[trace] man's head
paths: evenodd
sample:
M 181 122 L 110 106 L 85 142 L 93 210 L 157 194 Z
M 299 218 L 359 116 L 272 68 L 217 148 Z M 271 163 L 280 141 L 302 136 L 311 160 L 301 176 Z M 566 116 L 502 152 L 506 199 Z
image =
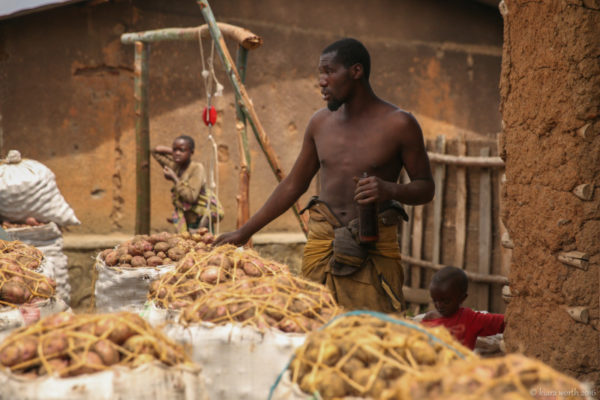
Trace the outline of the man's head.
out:
M 357 83 L 368 83 L 370 72 L 370 57 L 368 52 L 364 45 L 356 39 L 348 38 L 344 38 L 329 45 L 322 51 L 319 63 L 319 83 L 322 89 L 323 97 L 328 103 L 328 108 L 332 111 L 337 110 L 352 95 Z
M 189 136 L 185 135 L 181 135 L 174 139 L 172 146 L 172 150 L 173 160 L 176 164 L 181 165 L 185 165 L 189 163 L 194 152 L 195 147 L 195 143 L 193 139 Z
M 433 275 L 429 288 L 431 297 L 438 312 L 444 317 L 448 317 L 456 313 L 463 301 L 467 298 L 468 278 L 463 270 L 452 266 L 446 266 Z

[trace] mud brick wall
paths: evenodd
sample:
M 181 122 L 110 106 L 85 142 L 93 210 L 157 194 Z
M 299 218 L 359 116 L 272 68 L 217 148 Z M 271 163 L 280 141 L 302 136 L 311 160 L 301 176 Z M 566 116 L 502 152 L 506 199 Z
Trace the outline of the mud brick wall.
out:
M 502 194 L 504 222 L 514 243 L 510 280 L 513 297 L 505 313 L 508 321 L 505 337 L 509 351 L 521 351 L 581 380 L 594 382 L 597 389 L 600 383 L 599 289 L 600 239 L 600 2 L 591 0 L 545 1 L 526 1 L 504 0 L 501 8 L 504 18 L 504 44 L 501 81 L 501 107 L 503 130 L 500 142 L 500 152 L 506 163 L 506 181 Z M 577 251 L 583 260 L 574 262 L 588 267 L 583 269 L 558 261 L 561 253 Z M 565 307 L 585 307 L 589 315 L 589 322 L 578 322 L 569 316 Z

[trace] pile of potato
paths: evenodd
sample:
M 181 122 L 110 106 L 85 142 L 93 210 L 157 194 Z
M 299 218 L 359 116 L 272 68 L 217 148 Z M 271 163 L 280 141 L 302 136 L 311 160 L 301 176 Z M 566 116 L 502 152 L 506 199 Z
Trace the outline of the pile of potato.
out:
M 41 266 L 43 259 L 43 253 L 35 247 L 19 241 L 8 241 L 0 240 L 0 263 L 4 265 L 12 264 L 24 269 L 35 270 Z
M 38 226 L 45 225 L 45 223 L 37 221 L 34 217 L 28 217 L 25 221 L 21 222 L 2 221 L 2 228 L 7 229 L 24 228 L 28 228 Z
M 298 384 L 302 391 L 311 394 L 318 392 L 323 399 L 341 398 L 347 396 L 369 397 L 379 399 L 389 394 L 392 389 L 389 384 L 406 373 L 414 373 L 429 367 L 441 367 L 461 358 L 477 358 L 472 352 L 454 340 L 449 332 L 444 328 L 425 328 L 407 320 L 383 320 L 366 313 L 357 315 L 340 316 L 323 329 L 309 334 L 304 344 L 296 350 L 296 355 L 289 368 L 292 382 Z
M 382 400 L 402 399 L 407 400 L 458 400 L 537 399 L 545 398 L 560 399 L 591 399 L 593 390 L 587 389 L 578 381 L 560 373 L 539 361 L 531 359 L 519 354 L 510 354 L 503 357 L 454 362 L 449 366 L 436 370 L 426 371 L 415 376 L 404 376 L 393 383 L 391 389 L 382 396 Z
M 164 232 L 148 235 L 137 235 L 113 249 L 107 249 L 101 252 L 99 256 L 105 263 L 109 267 L 131 268 L 132 267 L 153 267 L 161 265 L 165 265 L 174 264 L 185 256 L 189 252 L 193 250 L 199 250 L 201 251 L 210 247 L 214 241 L 215 237 L 204 228 L 193 234 L 187 233 L 175 234 Z
M 329 290 L 325 286 L 302 279 L 289 274 L 274 276 L 267 276 L 259 278 L 248 278 L 216 286 L 204 296 L 184 309 L 180 321 L 186 325 L 203 321 L 222 325 L 233 322 L 240 322 L 245 325 L 251 325 L 261 330 L 273 327 L 285 332 L 305 333 L 316 330 L 340 312 Z
M 142 364 L 157 360 L 169 366 L 185 363 L 189 361 L 182 348 L 168 339 L 161 333 L 136 314 L 125 312 L 114 314 L 76 314 L 62 312 L 48 317 L 25 329 L 19 329 L 6 338 L 0 346 L 0 365 L 9 368 L 14 373 L 33 378 L 40 376 L 56 374 L 61 377 L 68 377 L 97 372 L 119 365 L 134 368 Z
M 257 277 L 282 274 L 289 274 L 289 268 L 285 265 L 261 258 L 254 250 L 240 250 L 230 244 L 210 249 L 197 249 L 185 255 L 176 266 L 175 270 L 166 273 L 162 278 L 151 283 L 148 295 L 148 300 L 152 301 L 158 306 L 163 308 L 180 309 L 191 304 L 218 284 L 250 277 Z
M 0 305 L 13 307 L 24 304 L 31 304 L 51 297 L 55 294 L 56 284 L 54 280 L 32 270 L 37 268 L 41 263 L 42 257 L 40 251 L 34 247 L 17 241 L 13 242 L 0 241 Z

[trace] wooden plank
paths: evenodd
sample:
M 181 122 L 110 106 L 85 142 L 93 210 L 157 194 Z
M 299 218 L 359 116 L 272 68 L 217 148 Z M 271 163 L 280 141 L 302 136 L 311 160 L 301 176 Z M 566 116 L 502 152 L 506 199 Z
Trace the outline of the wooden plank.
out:
M 491 221 L 492 215 L 492 202 L 491 171 L 488 169 L 481 169 L 480 174 L 479 211 L 479 237 L 478 260 L 478 267 L 477 272 L 481 274 L 490 274 L 491 262 L 491 249 L 492 227 Z M 489 310 L 489 294 L 490 292 L 488 284 L 478 284 L 476 288 L 476 296 L 477 308 L 480 310 Z M 490 149 L 486 147 L 480 150 L 480 156 L 487 157 L 490 153 Z
M 466 181 L 467 171 L 466 167 L 458 166 L 456 172 L 456 194 L 455 227 L 455 252 L 454 265 L 459 268 L 463 268 L 466 245 L 467 197 L 467 183 Z M 457 151 L 459 156 L 465 156 L 467 153 L 467 147 L 464 134 L 461 134 L 458 139 L 458 147 Z
M 411 251 L 411 236 L 413 213 L 413 206 L 404 206 L 405 209 L 409 218 L 409 221 L 403 221 L 401 227 L 402 231 L 401 236 L 401 251 L 402 257 L 411 255 L 410 249 Z M 404 272 L 404 282 L 406 283 L 410 281 L 410 266 L 406 263 L 402 263 Z M 408 176 L 404 170 L 403 171 L 401 177 L 401 183 L 408 183 L 410 180 Z
M 423 205 L 419 206 L 414 206 L 413 209 L 412 240 L 411 249 L 411 255 L 418 259 L 422 259 L 423 231 Z M 421 286 L 422 275 L 421 267 L 414 265 L 411 268 L 411 288 L 420 288 Z
M 439 164 L 435 166 L 434 172 L 435 192 L 433 207 L 433 213 L 434 217 L 433 228 L 433 237 L 432 262 L 436 264 L 440 264 L 441 253 L 442 231 L 441 233 L 442 226 L 444 195 L 446 168 L 445 164 Z M 446 145 L 445 136 L 441 135 L 436 138 L 435 150 L 439 154 L 444 154 L 446 151 Z
M 407 302 L 421 305 L 422 304 L 429 304 L 431 301 L 429 290 L 425 289 L 421 289 L 413 288 L 406 286 L 402 287 L 404 297 Z
M 470 281 L 477 283 L 500 284 L 504 285 L 508 284 L 508 278 L 504 276 L 500 275 L 483 274 L 467 270 L 466 269 L 465 273 Z M 442 264 L 435 264 L 428 261 L 423 260 L 411 257 L 405 257 L 405 261 L 411 264 L 417 265 L 422 267 L 431 269 L 437 271 L 447 266 Z

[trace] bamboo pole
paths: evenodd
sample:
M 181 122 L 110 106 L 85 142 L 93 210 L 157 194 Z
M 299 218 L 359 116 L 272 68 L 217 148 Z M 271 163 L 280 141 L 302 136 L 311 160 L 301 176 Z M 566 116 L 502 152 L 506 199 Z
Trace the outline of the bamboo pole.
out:
M 466 232 L 467 210 L 467 185 L 466 180 L 467 168 L 463 166 L 457 166 L 456 175 L 456 204 L 455 225 L 456 229 L 455 236 L 456 240 L 454 264 L 459 268 L 463 269 L 466 245 Z M 458 139 L 458 156 L 466 156 L 467 152 L 467 146 L 464 135 L 460 135 Z
M 443 163 L 435 166 L 434 174 L 435 190 L 435 194 L 433 208 L 434 223 L 433 230 L 433 244 L 432 263 L 439 264 L 441 260 L 442 234 L 442 227 L 443 211 L 446 167 Z M 435 146 L 438 153 L 445 153 L 446 149 L 446 143 L 445 136 L 441 135 L 436 138 Z
M 251 101 L 242 83 L 238 72 L 231 57 L 207 0 L 196 0 L 208 25 L 214 42 L 222 61 L 228 76 L 237 94 L 240 98 L 240 106 L 244 112 L 252 128 L 256 138 L 266 158 L 278 181 L 283 180 L 285 176 L 280 165 L 277 155 L 275 153 L 255 111 Z M 293 206 L 294 213 L 299 222 L 304 233 L 308 232 L 307 221 L 299 213 L 300 207 L 297 202 Z
M 205 24 L 197 27 L 185 28 L 169 28 L 140 32 L 128 33 L 121 35 L 121 42 L 124 44 L 132 44 L 138 41 L 147 43 L 151 42 L 166 41 L 193 40 L 198 40 L 198 35 L 199 31 L 202 38 L 211 38 L 209 26 Z M 234 41 L 247 50 L 252 50 L 261 46 L 263 42 L 261 37 L 243 28 L 228 24 L 222 23 L 217 23 L 217 25 L 224 36 Z
M 469 271 L 465 271 L 465 273 L 470 280 L 474 282 L 480 283 L 491 284 L 498 284 L 507 285 L 509 281 L 507 277 L 499 275 L 485 274 L 474 272 Z M 439 270 L 447 266 L 442 264 L 435 264 L 429 261 L 419 259 L 413 257 L 403 256 L 404 261 L 411 263 L 411 264 L 435 270 Z
M 135 45 L 134 74 L 134 89 L 136 124 L 135 128 L 136 134 L 136 211 L 135 234 L 150 234 L 150 182 L 149 153 L 150 149 L 149 140 L 148 88 L 149 72 L 148 74 L 149 44 L 137 41 Z
M 499 157 L 490 157 L 482 156 L 478 157 L 472 156 L 458 156 L 428 152 L 429 161 L 433 163 L 441 163 L 450 165 L 478 167 L 495 168 L 504 168 L 504 161 Z
M 239 183 L 237 199 L 238 206 L 237 215 L 237 227 L 238 229 L 248 221 L 249 217 L 249 187 L 250 175 L 251 157 L 249 149 L 247 133 L 247 122 L 244 114 L 239 104 L 240 100 L 236 93 L 236 127 L 238 135 L 238 140 L 240 155 L 240 160 Z M 245 79 L 247 62 L 248 50 L 240 45 L 237 50 L 236 63 L 242 83 L 244 83 Z

